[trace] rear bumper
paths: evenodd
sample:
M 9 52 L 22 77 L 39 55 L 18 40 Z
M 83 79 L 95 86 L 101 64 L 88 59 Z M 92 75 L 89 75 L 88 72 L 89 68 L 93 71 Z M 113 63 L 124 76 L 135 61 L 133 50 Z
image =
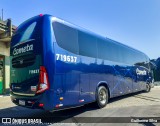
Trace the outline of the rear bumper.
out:
M 16 95 L 11 92 L 11 99 L 14 104 L 24 107 L 35 109 L 44 109 L 44 106 L 39 107 L 41 106 L 38 105 L 43 103 L 43 104 L 45 103 L 41 102 L 41 100 L 43 96 L 43 93 L 42 95 L 32 96 L 33 97 L 26 96 Z M 23 104 L 21 104 L 21 101 L 23 101 Z
M 53 91 L 50 91 L 48 90 L 43 93 L 38 95 L 32 96 L 27 96 L 14 94 L 11 90 L 11 99 L 13 103 L 19 106 L 20 106 L 33 109 L 42 109 L 48 111 L 56 111 L 61 110 L 72 107 L 78 106 L 78 104 L 76 105 L 67 105 L 67 106 L 62 102 L 64 101 L 60 101 L 59 98 L 61 96 L 58 96 L 58 99 L 55 93 L 54 95 Z

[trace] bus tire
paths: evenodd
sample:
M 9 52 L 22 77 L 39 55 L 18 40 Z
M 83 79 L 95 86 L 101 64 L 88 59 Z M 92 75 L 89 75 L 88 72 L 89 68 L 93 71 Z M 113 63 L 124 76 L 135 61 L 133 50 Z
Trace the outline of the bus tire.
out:
M 108 102 L 108 90 L 103 86 L 99 86 L 96 93 L 96 104 L 98 108 L 102 108 L 106 106 Z
M 150 84 L 146 84 L 146 88 L 145 92 L 150 92 L 151 88 Z

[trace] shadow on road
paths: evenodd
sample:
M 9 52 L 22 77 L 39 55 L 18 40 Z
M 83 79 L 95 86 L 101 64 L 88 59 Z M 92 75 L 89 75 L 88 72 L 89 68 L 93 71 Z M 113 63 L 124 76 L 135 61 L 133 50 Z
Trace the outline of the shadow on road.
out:
M 138 92 L 134 93 L 121 96 L 116 97 L 109 100 L 109 104 L 110 103 L 121 100 L 127 98 L 131 97 L 135 97 L 137 95 L 144 93 L 144 91 L 140 91 L 142 92 Z
M 41 119 L 46 121 L 49 122 L 49 121 L 54 122 L 67 122 L 71 123 L 76 122 L 73 117 L 83 113 L 87 111 L 97 110 L 96 109 L 96 108 L 89 105 L 85 105 L 85 106 L 69 109 L 64 110 L 60 111 L 50 112 L 42 110 L 34 109 L 30 109 L 18 106 L 8 108 L 4 109 L 0 109 L 0 117 L 5 118 L 21 118 L 19 119 L 26 118 L 34 118 L 36 119 L 41 118 Z

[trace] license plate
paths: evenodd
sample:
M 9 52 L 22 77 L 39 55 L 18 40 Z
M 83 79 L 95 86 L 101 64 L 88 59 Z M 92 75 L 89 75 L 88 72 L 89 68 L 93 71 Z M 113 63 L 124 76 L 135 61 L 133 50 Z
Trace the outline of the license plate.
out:
M 25 101 L 21 100 L 19 100 L 19 105 L 25 106 Z

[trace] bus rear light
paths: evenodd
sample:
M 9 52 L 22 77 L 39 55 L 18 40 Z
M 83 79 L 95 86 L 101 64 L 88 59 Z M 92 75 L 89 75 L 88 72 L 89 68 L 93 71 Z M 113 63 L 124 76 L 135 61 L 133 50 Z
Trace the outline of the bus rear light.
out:
M 49 89 L 49 84 L 48 75 L 46 70 L 44 66 L 40 66 L 40 73 L 39 78 L 39 82 L 37 90 L 36 94 L 37 93 L 41 93 Z
M 40 102 L 39 107 L 43 107 L 44 105 L 45 104 L 41 103 Z
M 44 14 L 39 14 L 40 17 L 44 16 L 42 15 Z

